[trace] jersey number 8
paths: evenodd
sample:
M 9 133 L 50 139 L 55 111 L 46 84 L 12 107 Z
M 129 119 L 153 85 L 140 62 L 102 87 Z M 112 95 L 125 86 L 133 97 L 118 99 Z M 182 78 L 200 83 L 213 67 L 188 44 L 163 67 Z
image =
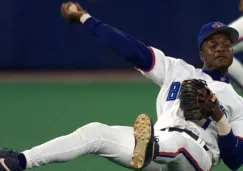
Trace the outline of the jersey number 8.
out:
M 169 94 L 168 92 L 167 100 L 165 101 L 169 101 L 176 100 L 177 99 L 180 91 L 181 83 L 179 82 L 173 82 L 170 87 Z

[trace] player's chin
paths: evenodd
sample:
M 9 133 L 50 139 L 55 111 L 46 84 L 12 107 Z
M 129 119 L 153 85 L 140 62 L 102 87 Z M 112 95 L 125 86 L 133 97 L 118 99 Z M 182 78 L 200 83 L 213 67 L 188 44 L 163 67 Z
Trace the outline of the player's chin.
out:
M 232 65 L 232 60 L 230 60 L 225 58 L 221 58 L 223 59 L 219 59 L 215 61 L 215 64 L 216 68 L 226 68 L 230 67 L 231 63 Z

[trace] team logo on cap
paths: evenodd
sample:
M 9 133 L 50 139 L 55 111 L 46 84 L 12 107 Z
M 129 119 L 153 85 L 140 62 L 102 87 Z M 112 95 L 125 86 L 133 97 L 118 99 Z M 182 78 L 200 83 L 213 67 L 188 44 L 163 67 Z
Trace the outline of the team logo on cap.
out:
M 224 24 L 220 22 L 217 22 L 213 24 L 212 25 L 213 28 L 218 28 L 224 26 Z

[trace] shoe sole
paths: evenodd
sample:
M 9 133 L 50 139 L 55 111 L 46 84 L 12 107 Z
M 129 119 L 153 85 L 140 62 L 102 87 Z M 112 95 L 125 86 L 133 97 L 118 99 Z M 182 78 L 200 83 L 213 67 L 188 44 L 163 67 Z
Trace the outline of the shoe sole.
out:
M 146 150 L 152 135 L 152 123 L 151 118 L 144 114 L 140 114 L 137 118 L 134 125 L 134 135 L 136 140 L 133 155 L 130 162 L 131 167 L 138 169 L 142 168 L 144 165 L 145 160 L 146 156 Z

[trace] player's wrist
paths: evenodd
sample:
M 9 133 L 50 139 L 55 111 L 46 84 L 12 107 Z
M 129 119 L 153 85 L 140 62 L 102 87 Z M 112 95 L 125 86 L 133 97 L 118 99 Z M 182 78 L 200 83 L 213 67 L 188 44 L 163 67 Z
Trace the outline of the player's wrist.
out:
M 81 23 L 85 23 L 89 18 L 91 18 L 90 14 L 86 13 L 84 14 L 80 17 L 80 21 Z
M 227 118 L 223 115 L 221 119 L 217 122 L 216 121 L 216 125 L 218 132 L 218 134 L 222 136 L 224 135 L 228 135 L 229 134 L 231 129 L 229 124 Z
M 211 116 L 214 121 L 217 122 L 221 120 L 224 115 L 224 114 L 221 110 L 219 106 L 219 105 L 218 103 L 214 110 L 212 116 Z

